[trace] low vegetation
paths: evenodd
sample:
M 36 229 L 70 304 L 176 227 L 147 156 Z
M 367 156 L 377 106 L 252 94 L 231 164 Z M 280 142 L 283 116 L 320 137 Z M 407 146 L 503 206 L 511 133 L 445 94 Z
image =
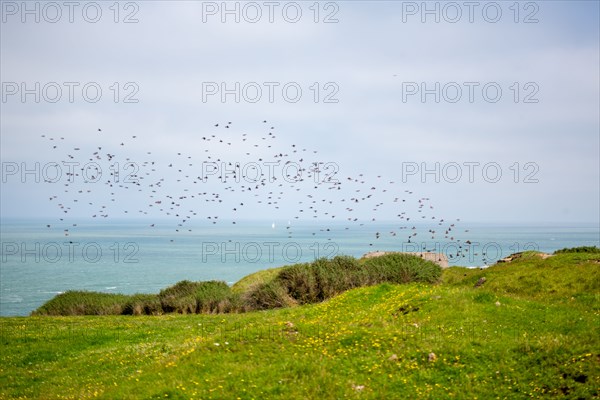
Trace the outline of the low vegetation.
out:
M 56 296 L 36 310 L 33 315 L 115 315 L 122 314 L 125 306 L 130 299 L 129 295 L 113 294 L 84 291 L 68 291 Z M 135 297 L 139 298 L 141 296 L 137 295 Z
M 200 282 L 182 281 L 161 291 L 158 295 L 148 294 L 138 294 L 130 296 L 80 291 L 70 291 L 55 297 L 35 311 L 33 315 L 156 315 L 172 313 L 187 314 L 245 312 L 320 302 L 350 289 L 387 282 L 392 283 L 426 282 L 432 283 L 438 280 L 441 274 L 441 268 L 434 263 L 413 255 L 403 254 L 390 254 L 360 261 L 348 256 L 338 256 L 332 259 L 318 259 L 311 263 L 298 264 L 259 272 L 243 279 L 231 288 L 224 282 L 214 281 Z
M 432 399 L 493 398 L 534 398 L 595 399 L 600 395 L 600 254 L 589 252 L 563 252 L 547 258 L 532 254 L 484 269 L 450 268 L 419 281 L 410 273 L 395 274 L 397 282 L 371 283 L 345 291 L 356 282 L 329 274 L 339 264 L 359 269 L 350 259 L 297 266 L 247 280 L 243 290 L 234 290 L 242 303 L 248 300 L 242 296 L 253 294 L 256 304 L 270 304 L 264 311 L 216 314 L 229 293 L 222 283 L 180 283 L 155 295 L 138 295 L 122 300 L 116 294 L 102 299 L 108 311 L 115 304 L 124 304 L 129 314 L 150 314 L 163 303 L 191 312 L 190 304 L 195 304 L 195 313 L 132 316 L 128 315 L 0 318 L 0 398 L 81 399 L 286 399 L 294 398 L 327 399 L 427 398 Z M 69 302 L 65 295 L 61 304 L 50 302 L 43 307 L 71 307 L 84 302 Z M 412 276 L 408 283 L 402 283 L 405 276 Z M 287 286 L 306 290 L 289 291 Z M 186 297 L 188 303 L 173 300 Z
M 600 248 L 593 246 L 582 246 L 580 247 L 570 248 L 566 248 L 559 250 L 555 251 L 554 254 L 576 253 L 587 253 L 600 254 Z

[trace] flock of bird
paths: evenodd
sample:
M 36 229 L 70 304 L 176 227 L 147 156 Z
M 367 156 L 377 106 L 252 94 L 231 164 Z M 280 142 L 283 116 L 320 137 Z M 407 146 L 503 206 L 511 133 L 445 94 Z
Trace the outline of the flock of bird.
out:
M 292 240 L 297 222 L 314 229 L 311 235 L 332 241 L 340 231 L 359 230 L 372 231 L 372 239 L 364 245 L 376 250 L 377 242 L 383 236 L 398 238 L 398 244 L 436 241 L 457 242 L 457 253 L 447 255 L 452 258 L 465 257 L 470 250 L 470 240 L 461 240 L 457 225 L 460 219 L 447 219 L 434 215 L 434 207 L 429 197 L 422 197 L 379 175 L 371 177 L 366 174 L 349 172 L 335 163 L 319 161 L 319 151 L 288 143 L 275 128 L 263 120 L 250 130 L 238 130 L 231 121 L 213 123 L 186 152 L 176 151 L 164 162 L 165 148 L 157 158 L 151 151 L 140 150 L 145 141 L 136 135 L 129 135 L 111 143 L 110 136 L 99 127 L 93 134 L 98 138 L 76 146 L 63 136 L 42 135 L 56 156 L 77 165 L 59 185 L 48 185 L 54 189 L 59 187 L 63 190 L 49 195 L 49 201 L 55 203 L 60 215 L 55 222 L 46 224 L 47 228 L 62 229 L 65 236 L 72 235 L 78 225 L 69 214 L 88 215 L 89 220 L 142 215 L 148 222 L 148 229 L 168 225 L 173 233 L 170 242 L 177 240 L 177 235 L 188 234 L 196 229 L 209 230 L 209 226 L 227 224 L 238 226 L 261 211 L 275 219 L 287 221 L 285 236 Z M 382 222 L 390 222 L 394 227 L 386 232 L 376 231 Z

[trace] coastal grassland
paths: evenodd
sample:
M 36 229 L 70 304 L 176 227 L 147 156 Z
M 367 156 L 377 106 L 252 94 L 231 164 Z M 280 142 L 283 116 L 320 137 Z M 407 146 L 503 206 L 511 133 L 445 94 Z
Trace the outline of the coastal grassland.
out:
M 544 259 L 533 253 L 483 270 L 454 267 L 444 270 L 439 283 L 414 282 L 405 284 L 386 283 L 351 289 L 318 303 L 255 312 L 226 314 L 171 314 L 156 316 L 101 316 L 0 318 L 0 398 L 211 399 L 244 399 L 287 398 L 331 399 L 346 398 L 377 399 L 432 398 L 599 398 L 600 379 L 600 258 L 599 254 L 563 253 Z M 479 288 L 473 287 L 482 276 L 487 280 Z
M 248 309 L 259 310 L 293 306 L 299 304 L 309 304 L 323 301 L 350 289 L 384 283 L 400 283 L 421 282 L 436 283 L 439 279 L 443 270 L 436 264 L 414 255 L 404 254 L 389 254 L 379 257 L 361 260 L 346 256 L 337 256 L 332 259 L 319 259 L 311 263 L 304 263 L 288 266 L 282 269 L 271 279 L 259 284 L 250 286 L 242 296 Z
M 390 254 L 366 260 L 358 260 L 349 256 L 337 256 L 331 259 L 321 258 L 309 263 L 296 264 L 254 273 L 242 279 L 232 287 L 221 281 L 194 282 L 185 280 L 162 290 L 157 295 L 149 294 L 122 295 L 83 291 L 70 291 L 57 295 L 33 312 L 34 315 L 70 316 L 75 315 L 158 315 L 172 313 L 188 314 L 244 312 L 285 307 L 322 301 L 349 289 L 382 283 L 436 282 L 441 277 L 441 268 L 434 263 L 413 255 L 403 254 Z

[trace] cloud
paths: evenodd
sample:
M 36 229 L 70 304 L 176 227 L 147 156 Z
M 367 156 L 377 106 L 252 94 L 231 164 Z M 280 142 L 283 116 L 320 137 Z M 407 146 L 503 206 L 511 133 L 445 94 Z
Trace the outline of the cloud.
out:
M 448 200 L 448 184 L 415 185 L 427 193 L 433 193 L 446 211 L 474 220 L 490 218 L 504 220 L 565 218 L 584 221 L 598 220 L 598 137 L 599 83 L 598 27 L 596 2 L 569 2 L 535 3 L 537 23 L 525 24 L 521 21 L 535 10 L 520 3 L 519 24 L 509 3 L 500 3 L 503 18 L 497 23 L 488 23 L 477 8 L 472 24 L 466 18 L 468 9 L 462 8 L 463 18 L 455 24 L 444 21 L 453 16 L 440 14 L 441 22 L 421 22 L 420 14 L 402 15 L 411 2 L 345 2 L 319 3 L 318 24 L 310 4 L 301 2 L 302 18 L 296 24 L 285 21 L 282 2 L 269 23 L 267 7 L 258 2 L 262 17 L 257 23 L 247 22 L 255 15 L 246 3 L 227 3 L 229 7 L 247 8 L 239 23 L 232 22 L 233 15 L 205 14 L 202 7 L 223 6 L 222 2 L 143 2 L 136 9 L 120 9 L 120 20 L 134 11 L 139 23 L 113 23 L 113 11 L 104 5 L 101 22 L 88 24 L 78 13 L 73 23 L 23 23 L 12 15 L 1 27 L 2 81 L 42 85 L 56 81 L 64 91 L 59 102 L 50 104 L 43 94 L 39 104 L 29 94 L 23 104 L 18 93 L 2 103 L 2 161 L 47 160 L 48 150 L 37 141 L 42 134 L 67 135 L 83 146 L 98 145 L 97 128 L 104 128 L 103 141 L 112 142 L 134 134 L 143 139 L 142 144 L 129 150 L 133 159 L 150 151 L 156 160 L 167 164 L 181 147 L 202 158 L 200 138 L 217 122 L 233 121 L 240 134 L 265 119 L 278 128 L 282 147 L 297 143 L 319 150 L 319 158 L 339 162 L 345 171 L 363 171 L 372 176 L 383 174 L 398 181 L 401 162 L 496 162 L 507 168 L 514 163 L 537 162 L 545 179 L 533 186 L 479 182 L 460 185 L 466 201 Z M 27 215 L 20 198 L 45 192 L 40 188 L 11 186 L 11 192 L 2 191 L 3 215 Z M 81 90 L 88 82 L 102 88 L 102 99 L 96 103 L 87 102 Z M 559 191 L 562 186 L 577 195 L 579 204 L 568 215 L 558 216 L 554 211 L 568 207 L 569 197 Z M 489 101 L 482 89 L 492 83 L 503 90 L 498 102 Z M 68 101 L 64 82 L 78 82 L 73 103 Z M 283 87 L 301 88 L 300 100 L 291 102 Z M 463 90 L 459 101 L 451 103 L 456 89 Z M 236 148 L 231 157 L 244 156 L 244 148 Z M 230 91 L 239 86 L 237 94 L 222 95 L 222 88 Z M 327 16 L 338 19 L 338 23 L 322 23 Z M 206 95 L 215 83 L 219 89 L 215 95 Z M 406 89 L 418 87 L 419 93 L 407 95 Z M 490 213 L 477 202 L 484 198 Z M 127 95 L 139 102 L 126 104 Z M 431 92 L 422 98 L 423 87 Z M 475 98 L 469 101 L 471 87 Z M 486 196 L 494 188 L 495 196 Z

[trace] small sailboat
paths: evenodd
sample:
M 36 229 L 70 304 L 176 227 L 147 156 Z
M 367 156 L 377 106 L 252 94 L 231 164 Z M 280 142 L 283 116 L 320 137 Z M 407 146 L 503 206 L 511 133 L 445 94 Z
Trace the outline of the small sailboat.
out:
M 275 223 L 273 221 L 272 225 L 272 229 L 276 228 L 275 227 Z

